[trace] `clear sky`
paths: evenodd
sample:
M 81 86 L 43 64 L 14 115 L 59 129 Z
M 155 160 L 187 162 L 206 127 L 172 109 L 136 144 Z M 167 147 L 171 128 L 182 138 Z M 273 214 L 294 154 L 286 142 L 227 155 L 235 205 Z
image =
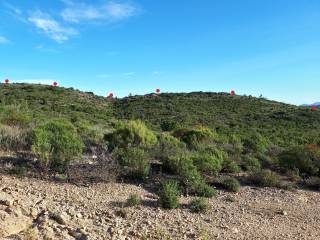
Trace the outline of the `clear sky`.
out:
M 110 92 L 119 97 L 128 95 L 149 93 L 159 88 L 164 92 L 214 91 L 227 91 L 234 90 L 239 94 L 262 95 L 267 98 L 295 104 L 312 103 L 320 100 L 320 0 L 132 0 L 128 1 L 90 0 L 53 0 L 47 1 L 25 0 L 0 0 L 0 80 L 8 78 L 13 82 L 38 82 L 50 84 L 55 80 L 61 85 L 87 91 L 92 91 L 100 95 L 106 95 Z

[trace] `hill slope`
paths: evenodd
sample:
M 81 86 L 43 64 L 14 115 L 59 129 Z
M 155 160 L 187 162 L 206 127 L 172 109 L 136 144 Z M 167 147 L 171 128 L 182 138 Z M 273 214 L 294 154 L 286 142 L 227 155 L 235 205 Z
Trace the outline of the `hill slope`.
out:
M 248 96 L 231 96 L 225 93 L 206 93 L 202 92 L 186 93 L 167 93 L 156 95 L 152 94 L 141 96 L 136 96 L 119 99 L 110 99 L 96 96 L 92 93 L 87 93 L 72 89 L 40 85 L 20 84 L 1 85 L 0 108 L 1 123 L 10 124 L 10 121 L 24 121 L 36 123 L 51 118 L 66 118 L 73 122 L 84 121 L 90 124 L 106 126 L 118 119 L 140 119 L 146 122 L 155 129 L 160 129 L 161 124 L 168 122 L 178 123 L 183 126 L 205 125 L 214 128 L 221 133 L 234 133 L 242 135 L 255 129 L 272 142 L 279 145 L 300 144 L 318 141 L 320 133 L 320 111 L 312 111 L 304 107 L 300 107 Z

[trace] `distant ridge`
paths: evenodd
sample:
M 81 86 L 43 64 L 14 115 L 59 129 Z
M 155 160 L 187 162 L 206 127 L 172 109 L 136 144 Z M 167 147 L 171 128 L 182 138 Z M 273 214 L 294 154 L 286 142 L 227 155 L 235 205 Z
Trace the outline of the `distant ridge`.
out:
M 320 107 L 320 102 L 316 102 L 312 104 L 304 104 L 301 106 L 316 106 Z

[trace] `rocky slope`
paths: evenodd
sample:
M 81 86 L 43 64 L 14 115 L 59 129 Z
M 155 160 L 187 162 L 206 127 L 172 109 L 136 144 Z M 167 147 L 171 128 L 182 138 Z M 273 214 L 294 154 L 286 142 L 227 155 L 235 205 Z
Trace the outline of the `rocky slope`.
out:
M 114 239 L 320 239 L 320 194 L 316 192 L 298 190 L 293 192 L 268 188 L 263 189 L 259 188 L 245 187 L 237 194 L 221 192 L 219 196 L 209 200 L 211 208 L 206 214 L 192 214 L 186 205 L 192 199 L 186 196 L 181 199 L 182 206 L 175 210 L 163 210 L 156 206 L 157 197 L 140 186 L 130 185 L 122 183 L 98 183 L 87 186 L 77 186 L 72 184 L 51 182 L 27 178 L 16 178 L 11 176 L 3 175 L 0 180 L 0 239 L 6 240 L 21 239 Z M 137 193 L 142 196 L 143 204 L 138 207 L 126 207 L 125 202 L 130 193 Z

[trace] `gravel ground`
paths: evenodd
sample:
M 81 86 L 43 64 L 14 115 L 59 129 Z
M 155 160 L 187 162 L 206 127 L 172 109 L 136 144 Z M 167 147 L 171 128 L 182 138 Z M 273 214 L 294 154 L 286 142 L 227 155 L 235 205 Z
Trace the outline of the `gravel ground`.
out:
M 6 228 L 6 221 L 10 226 L 10 221 L 16 222 L 17 227 L 6 233 L 2 233 L 2 239 L 160 239 L 300 239 L 320 239 L 320 198 L 318 192 L 299 190 L 293 192 L 269 188 L 242 187 L 241 191 L 237 194 L 224 192 L 220 192 L 219 196 L 209 200 L 211 208 L 206 214 L 197 214 L 191 213 L 188 204 L 192 197 L 181 197 L 181 208 L 173 210 L 164 210 L 157 207 L 157 196 L 149 192 L 140 186 L 120 183 L 98 183 L 83 187 L 65 183 L 58 183 L 26 178 L 17 178 L 3 174 L 0 178 L 0 221 L 2 210 L 3 216 L 0 228 Z M 125 201 L 131 193 L 136 193 L 142 196 L 143 204 L 137 207 L 125 207 Z M 23 219 L 20 224 L 15 218 Z

